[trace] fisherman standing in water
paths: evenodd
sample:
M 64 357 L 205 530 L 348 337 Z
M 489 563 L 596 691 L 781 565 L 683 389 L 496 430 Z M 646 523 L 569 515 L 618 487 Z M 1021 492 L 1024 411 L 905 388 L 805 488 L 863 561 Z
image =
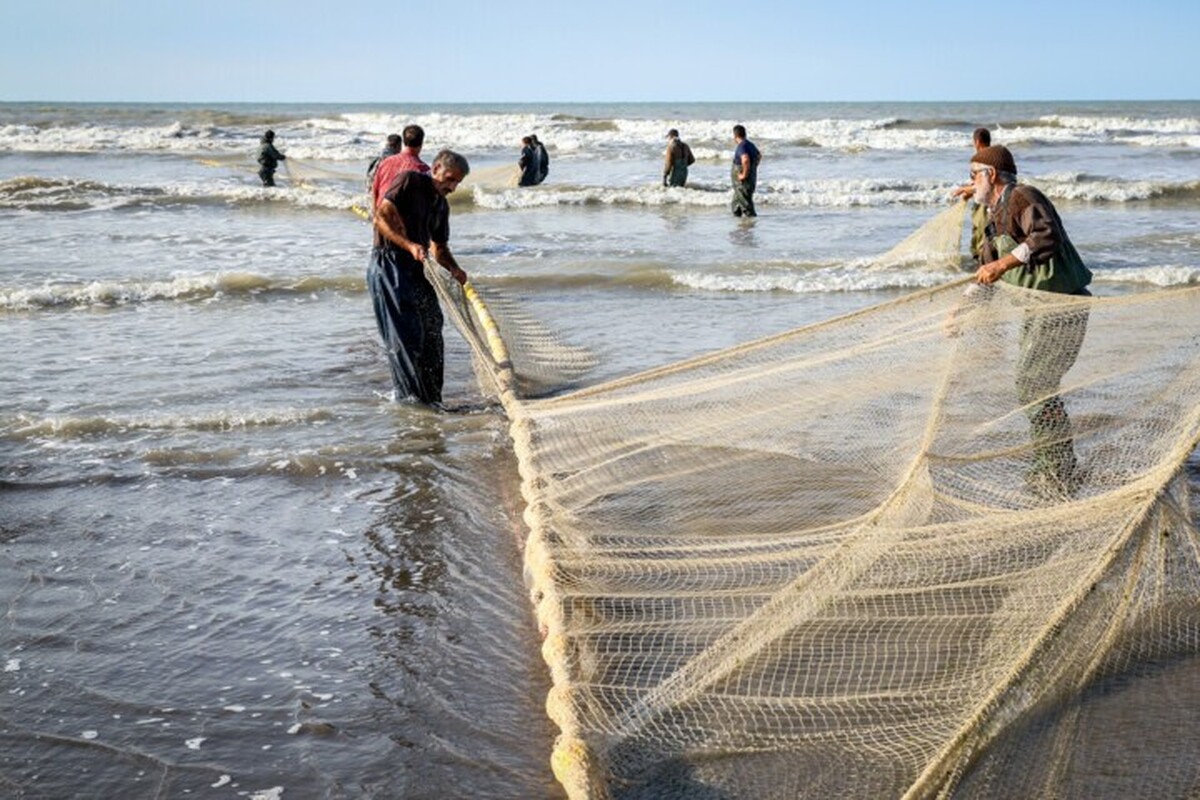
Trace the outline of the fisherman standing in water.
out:
M 975 202 L 987 206 L 989 219 L 980 249 L 980 265 L 975 278 L 985 285 L 1001 280 L 1023 288 L 1068 295 L 1091 296 L 1087 287 L 1093 277 L 1073 246 L 1052 203 L 1038 189 L 1017 183 L 1017 169 L 1011 153 L 1004 146 L 991 146 L 980 149 L 971 159 L 970 170 Z M 1035 462 L 1025 478 L 1031 491 L 1046 499 L 1061 499 L 1073 494 L 1079 482 L 1070 421 L 1064 402 L 1058 395 L 1062 378 L 1075 363 L 1087 331 L 1088 307 L 1073 308 L 1065 304 L 1062 310 L 1028 311 L 1021 329 L 1016 374 L 1018 397 L 1030 422 Z
M 677 129 L 671 128 L 666 135 L 668 140 L 664 162 L 663 185 L 667 187 L 685 187 L 688 176 L 688 167 L 694 163 L 695 159 L 689 146 L 679 138 L 679 133 Z
M 279 152 L 274 146 L 275 132 L 268 129 L 263 135 L 260 141 L 260 148 L 257 160 L 260 166 L 258 174 L 264 187 L 275 187 L 274 174 L 280 161 L 285 160 L 286 156 Z
M 536 184 L 542 184 L 548 175 L 550 159 L 547 150 L 539 140 L 536 134 L 530 134 L 530 139 L 537 157 L 538 169 Z
M 380 154 L 370 162 L 367 171 L 367 185 L 369 191 L 373 185 L 374 176 L 381 162 L 385 159 L 400 152 L 402 145 L 402 137 L 397 134 L 388 134 L 385 144 Z
M 518 164 L 521 171 L 518 186 L 531 186 L 539 184 L 540 161 L 531 136 L 524 136 L 522 140 L 522 148 Z
M 982 264 L 981 255 L 981 249 L 987 223 L 987 205 L 972 201 L 972 232 L 970 244 L 970 251 L 977 264 Z M 991 145 L 991 138 L 990 131 L 984 127 L 979 127 L 973 132 L 972 139 L 975 152 L 978 152 Z M 974 193 L 973 183 L 968 183 L 954 190 L 951 196 L 967 200 L 972 200 Z
M 757 181 L 757 168 L 761 158 L 761 154 L 757 147 L 747 139 L 745 127 L 739 124 L 733 127 L 735 147 L 731 172 L 733 188 L 732 211 L 735 216 L 757 217 L 753 199 Z
M 414 171 L 403 172 L 392 184 L 375 210 L 375 241 L 367 278 L 377 324 L 387 352 L 396 400 L 412 397 L 425 404 L 439 405 L 442 397 L 444 350 L 442 331 L 443 317 L 435 290 L 424 275 L 424 263 L 429 254 L 461 284 L 468 279 L 449 249 L 449 207 L 446 199 L 469 172 L 468 160 L 454 151 L 442 150 L 435 159 L 430 174 Z
M 371 188 L 372 211 L 374 210 L 397 178 L 406 171 L 416 171 L 428 174 L 431 168 L 419 158 L 423 147 L 424 131 L 419 125 L 412 124 L 405 127 L 401 135 L 401 147 L 395 154 L 382 159 L 376 168 Z

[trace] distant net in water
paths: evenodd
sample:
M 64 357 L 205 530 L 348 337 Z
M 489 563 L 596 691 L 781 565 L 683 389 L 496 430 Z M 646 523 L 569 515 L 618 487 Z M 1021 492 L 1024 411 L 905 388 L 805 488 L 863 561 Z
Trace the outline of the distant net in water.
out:
M 843 317 L 651 371 L 551 397 L 529 397 L 521 373 L 540 371 L 489 348 L 509 337 L 438 271 L 431 274 L 509 416 L 526 505 L 526 570 L 553 684 L 546 708 L 561 730 L 550 762 L 571 798 L 1196 797 L 1200 792 L 1200 539 L 1192 522 L 1183 467 L 1200 439 L 1200 288 L 1097 299 L 953 282 Z M 543 374 L 583 363 L 548 335 L 531 337 L 526 357 L 548 359 Z

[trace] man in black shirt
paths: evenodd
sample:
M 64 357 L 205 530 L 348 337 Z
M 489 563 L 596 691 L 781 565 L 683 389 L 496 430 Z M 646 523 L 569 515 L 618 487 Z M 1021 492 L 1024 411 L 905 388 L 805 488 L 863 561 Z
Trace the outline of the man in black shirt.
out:
M 440 404 L 443 379 L 443 318 L 435 291 L 424 275 L 424 263 L 429 255 L 462 284 L 468 279 L 449 249 L 449 207 L 446 199 L 469 172 L 468 160 L 453 151 L 443 150 L 434 160 L 431 173 L 405 172 L 394 182 L 376 209 L 374 246 L 367 279 L 376 319 L 387 353 L 397 400 L 413 397 L 426 404 Z

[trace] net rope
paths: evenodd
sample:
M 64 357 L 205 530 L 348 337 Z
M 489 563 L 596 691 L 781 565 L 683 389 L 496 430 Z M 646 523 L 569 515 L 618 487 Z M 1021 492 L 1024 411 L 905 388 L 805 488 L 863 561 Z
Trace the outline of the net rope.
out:
M 546 710 L 561 730 L 550 763 L 571 798 L 1190 797 L 1200 792 L 1195 746 L 1200 730 L 1200 539 L 1192 522 L 1184 467 L 1200 439 L 1200 288 L 1105 298 L 1072 297 L 957 279 L 868 309 L 658 369 L 547 397 L 556 380 L 578 381 L 594 360 L 518 315 L 516 303 L 496 303 L 429 264 L 427 272 L 473 352 L 481 385 L 507 411 L 526 504 L 525 570 L 553 683 Z M 937 216 L 878 263 L 959 266 L 963 217 L 961 205 Z

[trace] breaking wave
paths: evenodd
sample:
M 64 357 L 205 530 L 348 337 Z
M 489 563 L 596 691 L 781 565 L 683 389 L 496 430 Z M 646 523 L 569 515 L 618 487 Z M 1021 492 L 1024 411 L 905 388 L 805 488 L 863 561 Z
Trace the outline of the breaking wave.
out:
M 220 272 L 207 274 L 180 276 L 160 281 L 94 281 L 86 283 L 46 283 L 38 287 L 0 288 L 0 311 L 14 312 L 58 308 L 74 309 L 92 307 L 98 308 L 140 304 L 158 301 L 176 301 L 197 302 L 222 297 L 249 296 L 276 293 L 295 295 L 326 291 L 365 292 L 365 281 L 361 275 L 317 276 L 279 278 L 244 272 Z

